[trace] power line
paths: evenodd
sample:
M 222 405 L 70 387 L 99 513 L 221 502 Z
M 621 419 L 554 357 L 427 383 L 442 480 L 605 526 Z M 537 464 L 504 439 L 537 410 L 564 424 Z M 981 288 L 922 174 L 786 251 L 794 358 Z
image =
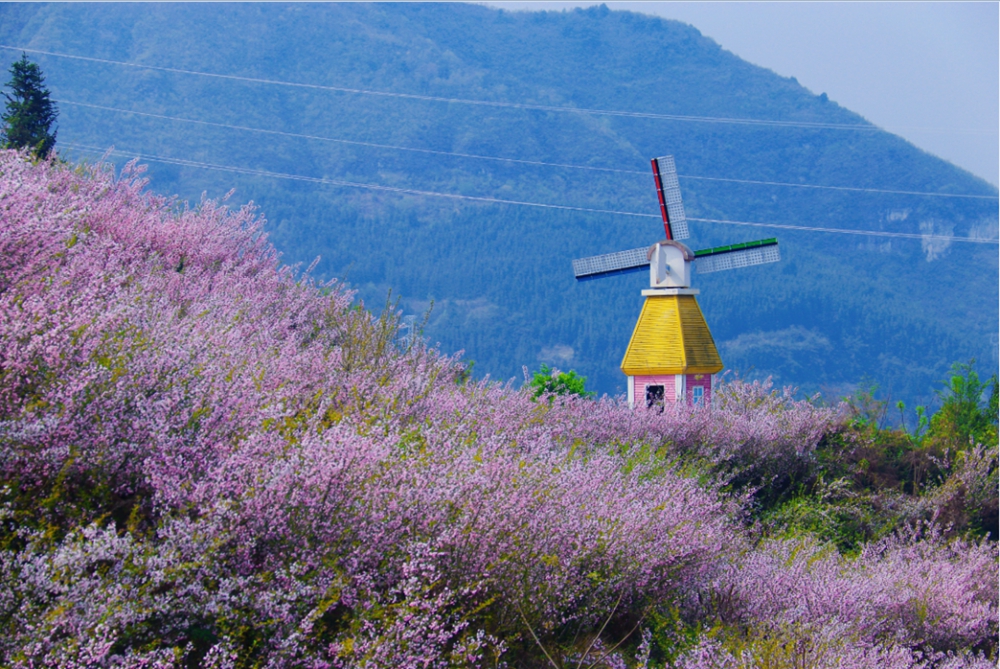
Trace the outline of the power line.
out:
M 53 100 L 61 104 L 188 123 L 281 136 L 393 150 L 531 165 L 649 176 L 649 171 L 630 170 L 500 157 L 408 147 L 311 135 L 199 120 L 65 100 Z M 677 175 L 683 179 L 813 189 L 952 198 L 986 199 L 997 200 L 997 196 L 883 189 L 859 187 L 835 186 L 725 178 L 688 175 Z
M 137 111 L 65 100 L 52 100 L 61 104 L 90 108 L 195 124 L 297 138 L 338 143 L 384 149 L 477 159 L 543 166 L 643 175 L 650 176 L 647 171 L 628 170 L 528 160 L 417 148 L 335 138 L 221 123 Z
M 155 162 L 244 174 L 379 191 L 499 204 L 523 206 L 581 212 L 660 219 L 660 215 L 625 211 L 571 206 L 446 193 L 322 178 L 221 165 L 190 160 L 148 155 L 143 155 L 143 159 Z M 688 221 L 723 224 L 857 235 L 957 242 L 998 244 L 998 240 L 938 235 L 886 232 L 766 223 L 688 217 Z M 101 149 L 84 145 L 64 143 L 65 146 L 102 154 L 136 155 L 132 152 Z
M 157 162 L 251 175 L 255 175 L 339 186 L 407 194 L 475 201 L 488 203 L 526 206 L 592 213 L 596 213 L 655 218 L 659 219 L 659 215 L 621 211 L 501 199 L 481 196 L 471 196 L 355 182 L 333 179 L 313 177 L 230 166 L 142 154 L 141 159 Z M 133 152 L 117 151 L 109 151 L 77 144 L 65 143 L 62 145 L 86 150 L 97 153 L 114 153 L 120 155 L 138 155 Z
M 869 236 L 915 239 L 930 241 L 939 241 L 999 244 L 1000 240 L 977 238 L 967 238 L 951 236 L 909 233 L 886 232 L 849 229 L 843 229 L 768 223 L 762 223 L 728 220 L 687 217 L 688 221 L 758 227 L 762 227 L 804 231 L 835 233 Z
M 851 124 L 701 116 L 599 109 L 457 98 L 304 83 L 190 70 L 110 60 L 0 44 L 0 48 L 97 63 L 109 64 L 181 74 L 201 76 L 252 83 L 275 85 L 353 94 L 480 106 L 526 110 L 680 121 L 797 128 L 877 131 L 882 130 L 877 126 L 866 124 Z
M 842 191 L 922 196 L 954 198 L 982 199 L 997 200 L 999 196 L 989 195 L 961 194 L 898 190 L 857 187 L 833 186 L 767 181 L 737 179 L 684 175 L 677 175 L 681 178 L 696 180 L 713 181 L 759 185 L 792 187 L 810 189 L 820 189 Z

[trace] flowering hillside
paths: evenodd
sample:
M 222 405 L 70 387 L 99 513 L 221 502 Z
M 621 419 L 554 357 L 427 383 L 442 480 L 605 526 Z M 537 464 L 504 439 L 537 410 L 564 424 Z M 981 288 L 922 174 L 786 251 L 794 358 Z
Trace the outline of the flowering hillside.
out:
M 619 400 L 560 397 L 538 402 L 508 385 L 471 381 L 461 362 L 417 343 L 401 345 L 392 309 L 375 318 L 337 284 L 319 285 L 281 264 L 251 206 L 236 211 L 207 200 L 192 208 L 144 192 L 140 169 L 70 168 L 0 152 L 0 665 L 16 667 L 428 667 L 501 666 L 854 667 L 993 666 L 997 649 L 997 544 L 940 528 L 914 507 L 908 532 L 885 533 L 844 554 L 807 532 L 773 532 L 759 511 L 816 470 L 819 450 L 849 429 L 845 408 L 821 408 L 758 384 L 727 383 L 711 409 L 628 410 Z M 971 464 L 956 472 L 978 482 Z

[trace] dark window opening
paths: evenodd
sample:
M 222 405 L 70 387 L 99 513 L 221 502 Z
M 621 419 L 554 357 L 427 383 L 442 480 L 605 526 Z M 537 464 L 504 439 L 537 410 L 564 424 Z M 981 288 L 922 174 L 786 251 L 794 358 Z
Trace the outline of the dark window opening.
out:
M 646 404 L 647 408 L 658 407 L 662 413 L 664 403 L 665 387 L 662 385 L 649 385 L 645 387 Z

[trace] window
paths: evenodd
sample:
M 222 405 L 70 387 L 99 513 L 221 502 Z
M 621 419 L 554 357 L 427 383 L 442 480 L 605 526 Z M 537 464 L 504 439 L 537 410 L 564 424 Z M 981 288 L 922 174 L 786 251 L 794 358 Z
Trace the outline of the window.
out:
M 664 391 L 665 387 L 662 385 L 647 385 L 645 389 L 646 404 L 647 408 L 658 406 L 662 412 L 664 400 Z
M 692 401 L 693 405 L 698 406 L 702 404 L 704 397 L 704 387 L 700 386 L 694 386 L 692 393 Z

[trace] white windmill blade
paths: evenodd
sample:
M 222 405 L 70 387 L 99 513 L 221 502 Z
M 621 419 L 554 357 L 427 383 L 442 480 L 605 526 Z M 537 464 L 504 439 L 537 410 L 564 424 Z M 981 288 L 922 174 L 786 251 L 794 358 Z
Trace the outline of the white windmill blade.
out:
M 680 240 L 689 238 L 689 231 L 681 196 L 676 168 L 673 156 L 669 155 L 655 159 L 658 165 L 664 202 L 666 206 L 669 223 L 673 239 Z
M 629 250 L 572 260 L 575 277 L 579 280 L 584 280 L 612 274 L 624 273 L 649 268 L 648 246 Z
M 699 273 L 706 273 L 720 271 L 776 262 L 781 259 L 776 238 L 763 240 L 708 249 L 695 252 L 695 265 Z

